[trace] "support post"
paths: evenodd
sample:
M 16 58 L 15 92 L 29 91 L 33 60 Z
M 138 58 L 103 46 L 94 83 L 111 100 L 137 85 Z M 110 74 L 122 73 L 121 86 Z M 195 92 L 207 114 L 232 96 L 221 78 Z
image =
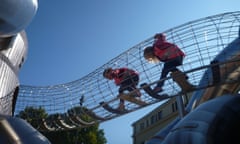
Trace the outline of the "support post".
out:
M 176 97 L 177 105 L 178 110 L 180 118 L 183 118 L 185 114 L 185 111 L 183 102 L 182 95 L 180 95 Z

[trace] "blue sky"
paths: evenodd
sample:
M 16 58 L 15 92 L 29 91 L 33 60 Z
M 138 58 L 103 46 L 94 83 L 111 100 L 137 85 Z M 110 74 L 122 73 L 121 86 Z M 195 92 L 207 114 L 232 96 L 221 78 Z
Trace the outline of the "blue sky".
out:
M 81 78 L 92 72 L 131 47 L 151 37 L 156 33 L 166 30 L 193 20 L 221 13 L 235 11 L 239 11 L 240 0 L 203 0 L 199 1 L 187 0 L 170 0 L 166 1 L 156 0 L 95 0 L 40 0 L 38 12 L 30 24 L 26 29 L 29 45 L 28 56 L 20 72 L 20 84 L 39 86 L 43 86 L 60 84 L 70 82 Z M 132 144 L 132 129 L 131 124 L 143 116 L 148 112 L 158 105 L 158 104 L 103 123 L 100 126 L 104 131 L 109 144 Z

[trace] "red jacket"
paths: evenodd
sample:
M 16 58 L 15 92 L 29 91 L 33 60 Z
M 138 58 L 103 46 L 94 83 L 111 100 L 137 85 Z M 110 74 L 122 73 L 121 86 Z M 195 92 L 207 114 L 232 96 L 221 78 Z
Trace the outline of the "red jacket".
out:
M 153 45 L 154 49 L 154 53 L 160 60 L 161 61 L 165 62 L 166 61 L 173 59 L 179 56 L 183 56 L 184 57 L 185 55 L 183 51 L 181 51 L 181 49 L 176 45 L 172 43 L 170 43 L 166 41 L 163 39 L 158 39 Z
M 128 77 L 132 75 L 138 75 L 138 73 L 133 70 L 126 68 L 121 68 L 117 69 L 114 69 L 113 79 L 114 79 L 116 85 L 120 85 L 122 81 L 126 79 Z

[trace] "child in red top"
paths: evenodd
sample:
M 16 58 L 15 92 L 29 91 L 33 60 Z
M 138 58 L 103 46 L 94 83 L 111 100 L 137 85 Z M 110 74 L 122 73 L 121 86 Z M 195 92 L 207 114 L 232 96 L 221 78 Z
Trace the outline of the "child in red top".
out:
M 136 96 L 139 97 L 141 96 L 141 93 L 137 90 L 136 86 L 138 85 L 139 81 L 139 74 L 135 71 L 131 69 L 127 68 L 120 68 L 116 69 L 108 68 L 104 70 L 103 75 L 106 78 L 110 80 L 114 80 L 114 81 L 117 86 L 121 86 L 119 88 L 119 94 L 121 94 L 126 90 L 130 92 L 134 90 L 136 90 Z M 122 110 L 124 110 L 124 100 L 122 99 L 120 99 L 119 109 Z
M 160 62 L 158 61 L 164 62 L 164 64 L 163 68 L 160 78 L 161 79 L 167 78 L 166 77 L 169 72 L 179 71 L 177 68 L 177 66 L 182 65 L 183 59 L 185 56 L 184 52 L 176 45 L 172 43 L 170 43 L 166 41 L 166 37 L 163 33 L 159 33 L 154 36 L 155 42 L 154 40 L 153 46 L 152 46 L 145 48 L 144 53 L 144 57 L 147 61 L 152 62 Z M 162 91 L 162 87 L 164 83 L 164 81 L 159 81 L 156 86 L 153 90 L 157 93 Z

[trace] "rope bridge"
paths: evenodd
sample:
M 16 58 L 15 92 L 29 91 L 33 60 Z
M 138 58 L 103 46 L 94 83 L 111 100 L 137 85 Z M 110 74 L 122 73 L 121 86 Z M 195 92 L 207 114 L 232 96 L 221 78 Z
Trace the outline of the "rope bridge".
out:
M 154 39 L 151 37 L 127 50 L 87 75 L 81 78 L 71 82 L 61 84 L 45 86 L 40 86 L 20 85 L 15 111 L 15 115 L 17 115 L 22 111 L 29 107 L 39 109 L 43 109 L 47 114 L 44 119 L 34 115 L 27 116 L 41 123 L 38 128 L 39 131 L 63 130 L 89 126 L 93 124 L 109 120 L 161 101 L 163 99 L 150 96 L 141 86 L 144 82 L 148 86 L 153 87 L 159 79 L 163 65 L 162 63 L 156 64 L 151 64 L 146 61 L 143 56 L 143 51 L 145 47 L 152 45 Z M 166 34 L 167 41 L 177 44 L 185 53 L 186 57 L 184 58 L 183 65 L 178 67 L 182 71 L 188 75 L 188 81 L 193 85 L 197 86 L 202 78 L 203 74 L 207 69 L 217 65 L 224 71 L 229 71 L 226 66 L 228 62 L 224 62 L 210 65 L 216 56 L 235 39 L 239 37 L 240 12 L 237 11 L 215 15 L 189 22 L 162 32 Z M 114 111 L 119 104 L 118 89 L 114 82 L 103 78 L 102 74 L 104 69 L 110 67 L 114 68 L 127 67 L 136 70 L 140 75 L 140 83 L 138 87 L 142 93 L 141 100 L 145 102 L 145 105 L 139 105 L 132 102 L 126 101 L 125 106 L 127 110 L 123 112 Z M 163 93 L 169 96 L 165 101 L 180 94 L 183 94 L 180 86 L 169 76 L 166 79 L 162 93 Z M 202 88 L 212 87 L 212 76 L 205 77 L 206 85 Z M 233 62 L 237 68 L 239 66 L 238 59 Z M 231 81 L 220 81 L 219 83 L 223 84 Z M 230 82 L 239 83 L 239 79 Z M 238 57 L 237 52 L 235 57 Z M 91 119 L 85 117 L 87 116 Z

